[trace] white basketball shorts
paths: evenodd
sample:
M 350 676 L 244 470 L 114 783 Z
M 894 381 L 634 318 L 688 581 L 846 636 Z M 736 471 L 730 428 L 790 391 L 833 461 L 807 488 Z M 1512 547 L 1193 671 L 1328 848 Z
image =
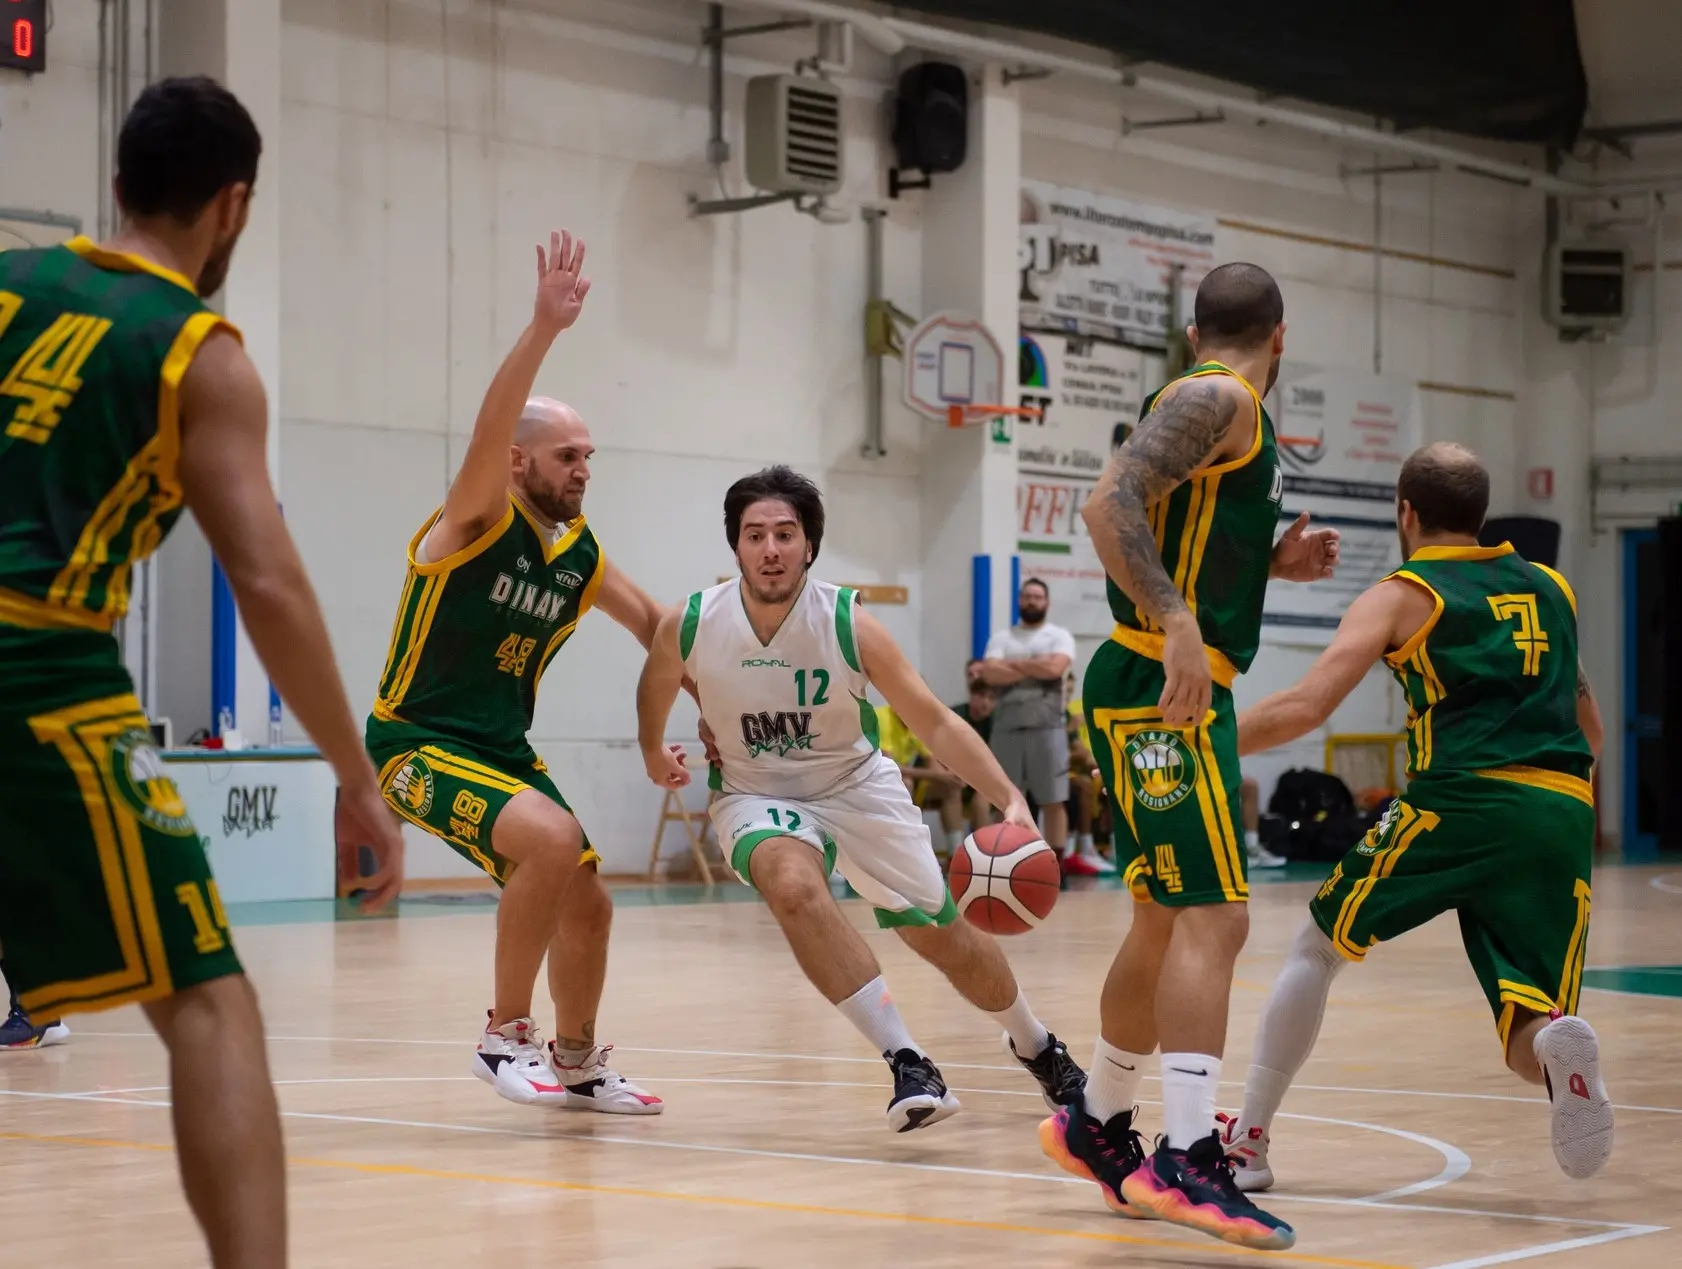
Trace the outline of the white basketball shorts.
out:
M 823 856 L 826 871 L 838 871 L 861 897 L 874 906 L 879 927 L 950 924 L 958 915 L 933 848 L 929 832 L 894 763 L 879 753 L 861 780 L 840 792 L 810 801 L 746 794 L 726 794 L 715 801 L 710 810 L 713 826 L 734 873 L 751 887 L 751 854 L 760 843 L 775 837 L 791 837 L 806 843 Z

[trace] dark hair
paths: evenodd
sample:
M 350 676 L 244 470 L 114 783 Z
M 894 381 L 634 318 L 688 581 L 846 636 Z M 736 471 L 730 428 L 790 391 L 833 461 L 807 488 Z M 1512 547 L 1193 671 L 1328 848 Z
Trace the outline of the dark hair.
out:
M 1282 295 L 1276 282 L 1267 271 L 1253 264 L 1237 262 L 1219 266 L 1205 275 L 1196 292 L 1194 319 L 1201 343 L 1250 348 L 1269 340 L 1283 318 L 1284 308 Z
M 1413 507 L 1423 532 L 1476 536 L 1482 528 L 1489 507 L 1490 482 L 1487 470 L 1472 451 L 1455 443 L 1435 443 L 1416 450 L 1404 461 L 1397 485 L 1398 506 L 1404 500 Z
M 813 482 L 786 465 L 778 464 L 737 480 L 725 494 L 724 513 L 727 540 L 732 552 L 737 548 L 743 514 L 754 503 L 765 500 L 784 501 L 793 508 L 811 550 L 811 560 L 815 562 L 823 537 L 825 518 L 821 492 Z
M 118 202 L 126 213 L 138 216 L 166 215 L 180 222 L 192 222 L 219 192 L 234 183 L 254 184 L 262 145 L 257 127 L 239 99 L 211 78 L 167 78 L 145 88 L 129 111 L 118 139 L 116 185 Z
M 1022 581 L 1019 588 L 1018 593 L 1030 586 L 1038 586 L 1049 600 L 1049 587 L 1045 581 L 1037 577 L 1029 577 Z

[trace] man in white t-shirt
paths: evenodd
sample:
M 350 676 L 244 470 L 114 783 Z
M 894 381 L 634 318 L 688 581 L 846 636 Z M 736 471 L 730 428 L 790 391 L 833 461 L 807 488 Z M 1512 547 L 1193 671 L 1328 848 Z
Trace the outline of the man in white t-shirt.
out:
M 1048 622 L 1049 592 L 1045 582 L 1032 577 L 1022 584 L 1018 597 L 1019 623 L 990 637 L 979 676 L 1000 691 L 991 732 L 991 750 L 1012 782 L 1035 800 L 1042 816 L 1044 839 L 1061 857 L 1068 837 L 1069 745 L 1064 716 L 1064 681 L 1074 661 L 1076 646 L 1072 632 Z

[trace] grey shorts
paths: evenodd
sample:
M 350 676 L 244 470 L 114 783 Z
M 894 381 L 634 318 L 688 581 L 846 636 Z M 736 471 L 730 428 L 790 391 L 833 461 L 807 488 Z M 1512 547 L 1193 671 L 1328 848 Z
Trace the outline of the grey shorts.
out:
M 994 730 L 991 739 L 992 751 L 1008 778 L 1041 808 L 1064 803 L 1069 795 L 1069 740 L 1065 731 L 1061 727 L 1041 730 Z

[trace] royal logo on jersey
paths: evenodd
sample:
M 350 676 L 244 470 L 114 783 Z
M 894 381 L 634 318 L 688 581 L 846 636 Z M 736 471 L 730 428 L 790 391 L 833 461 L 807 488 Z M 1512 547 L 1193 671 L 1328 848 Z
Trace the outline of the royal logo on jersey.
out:
M 175 836 L 196 837 L 186 806 L 173 782 L 166 773 L 163 761 L 148 731 L 137 728 L 121 733 L 112 743 L 108 761 L 112 780 L 119 794 L 138 818 L 154 830 Z
M 1126 753 L 1134 772 L 1134 793 L 1139 804 L 1153 811 L 1167 810 L 1183 801 L 1194 789 L 1198 771 L 1196 759 L 1177 733 L 1158 730 L 1146 730 L 1134 734 L 1127 742 Z
M 809 731 L 812 715 L 810 711 L 743 713 L 740 718 L 742 740 L 750 759 L 769 753 L 781 757 L 795 750 L 810 750 L 817 735 Z
M 741 661 L 740 668 L 791 668 L 789 663 L 781 659 L 747 658 Z
M 435 788 L 433 773 L 423 757 L 417 755 L 412 757 L 400 768 L 392 779 L 387 794 L 407 812 L 416 817 L 425 817 L 433 805 Z
M 568 593 L 546 590 L 532 583 L 516 580 L 507 574 L 498 573 L 489 596 L 490 602 L 495 605 L 505 607 L 510 611 L 531 615 L 540 620 L 551 621 L 559 619 L 568 600 Z

